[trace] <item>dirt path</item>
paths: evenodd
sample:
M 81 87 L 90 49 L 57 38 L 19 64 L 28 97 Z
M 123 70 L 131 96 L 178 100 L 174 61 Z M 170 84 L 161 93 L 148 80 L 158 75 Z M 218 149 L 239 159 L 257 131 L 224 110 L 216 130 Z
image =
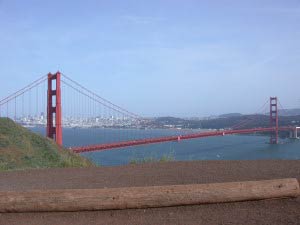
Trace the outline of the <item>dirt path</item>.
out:
M 94 188 L 162 185 L 222 182 L 239 181 L 296 177 L 300 181 L 300 160 L 296 161 L 205 161 L 160 163 L 114 167 L 106 167 L 83 169 L 56 169 L 36 170 L 0 173 L 0 190 L 52 189 L 61 188 Z M 203 205 L 133 210 L 122 210 L 67 213 L 16 213 L 0 214 L 0 224 L 40 224 L 44 225 L 61 224 L 144 224 L 300 224 L 300 198 L 292 199 L 270 200 L 236 203 Z

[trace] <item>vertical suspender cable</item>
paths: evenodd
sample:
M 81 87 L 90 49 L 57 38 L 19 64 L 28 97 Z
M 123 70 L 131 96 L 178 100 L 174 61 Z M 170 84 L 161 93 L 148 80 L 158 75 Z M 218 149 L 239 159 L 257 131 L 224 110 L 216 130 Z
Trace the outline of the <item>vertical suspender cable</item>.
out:
M 14 99 L 14 119 L 16 122 L 16 105 L 17 107 L 16 100 L 16 96 Z
M 38 104 L 39 106 L 38 101 L 38 85 L 36 88 L 36 116 L 38 116 Z

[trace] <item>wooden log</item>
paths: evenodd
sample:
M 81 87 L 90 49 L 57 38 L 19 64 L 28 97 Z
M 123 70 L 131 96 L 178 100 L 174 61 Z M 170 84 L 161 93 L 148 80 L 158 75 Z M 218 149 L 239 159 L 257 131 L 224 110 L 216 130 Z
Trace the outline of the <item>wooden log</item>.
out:
M 272 198 L 295 197 L 300 195 L 299 184 L 296 179 L 280 179 L 276 180 L 251 181 L 243 182 L 218 183 L 208 184 L 201 184 L 181 185 L 140 187 L 118 188 L 90 189 L 72 189 L 50 190 L 12 191 L 0 191 L 0 212 L 32 212 L 55 211 L 80 211 L 101 210 L 120 209 L 137 208 L 160 207 L 188 205 L 211 203 L 217 203 L 267 199 Z

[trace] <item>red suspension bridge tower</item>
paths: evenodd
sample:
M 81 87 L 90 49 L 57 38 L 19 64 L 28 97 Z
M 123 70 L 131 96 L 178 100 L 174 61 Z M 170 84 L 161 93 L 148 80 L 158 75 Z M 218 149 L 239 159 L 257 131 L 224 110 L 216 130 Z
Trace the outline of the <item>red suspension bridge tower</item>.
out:
M 278 122 L 278 101 L 277 97 L 270 97 L 270 127 L 273 128 L 274 128 L 274 132 L 271 132 L 270 143 L 271 144 L 278 144 L 278 133 L 279 129 Z
M 61 74 L 62 73 L 58 72 L 54 74 L 49 73 L 48 76 L 48 82 L 47 103 L 47 124 L 46 133 L 47 137 L 55 140 L 58 145 L 62 145 L 62 122 L 61 97 Z M 54 124 L 54 119 L 55 121 L 55 127 Z M 54 88 L 55 85 L 55 90 Z

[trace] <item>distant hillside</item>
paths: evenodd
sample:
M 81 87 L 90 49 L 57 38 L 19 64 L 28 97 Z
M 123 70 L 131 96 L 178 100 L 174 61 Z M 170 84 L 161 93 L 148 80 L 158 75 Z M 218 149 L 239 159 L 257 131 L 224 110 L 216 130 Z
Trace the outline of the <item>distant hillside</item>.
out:
M 85 167 L 94 165 L 91 162 L 84 158 L 58 146 L 51 140 L 43 137 L 34 133 L 6 118 L 0 118 L 0 170 L 13 170 L 17 169 L 40 168 L 63 167 Z
M 298 108 L 294 108 L 296 109 L 286 109 L 282 110 L 282 109 L 280 110 L 279 108 L 278 112 L 279 116 L 299 116 L 300 114 L 300 109 Z M 225 118 L 236 117 L 243 116 L 243 114 L 237 113 L 227 113 L 229 114 L 224 114 L 217 116 L 220 118 Z
M 237 116 L 239 115 L 234 114 L 234 116 L 228 117 L 220 117 L 212 119 L 207 120 L 192 120 L 177 118 L 163 117 L 155 119 L 153 122 L 155 128 L 165 128 L 167 123 L 167 125 L 179 128 L 197 129 L 201 128 L 206 129 L 218 129 L 231 128 L 238 124 L 243 125 L 238 128 L 246 128 L 265 127 L 269 126 L 270 120 L 269 115 L 243 115 Z M 279 116 L 279 126 L 291 126 L 300 125 L 300 116 Z M 250 121 L 249 123 L 245 123 L 245 121 Z
M 224 114 L 217 116 L 220 118 L 224 118 L 235 117 L 239 117 L 243 115 L 240 113 L 227 113 L 229 114 Z
M 295 116 L 300 115 L 300 110 L 299 108 L 297 109 L 289 109 L 279 110 L 278 112 L 280 116 Z
M 227 128 L 231 128 L 237 124 L 241 124 L 240 128 L 250 128 L 261 127 L 265 127 L 269 126 L 270 120 L 269 116 L 267 115 L 242 115 L 244 116 L 235 117 L 237 116 L 226 118 L 217 118 L 217 119 L 201 121 L 197 124 L 193 123 L 194 127 L 200 126 L 203 128 L 212 128 L 216 129 Z M 282 126 L 290 126 L 299 125 L 300 123 L 300 116 L 280 116 L 279 119 L 279 125 Z M 244 123 L 244 121 L 249 121 L 248 123 Z

